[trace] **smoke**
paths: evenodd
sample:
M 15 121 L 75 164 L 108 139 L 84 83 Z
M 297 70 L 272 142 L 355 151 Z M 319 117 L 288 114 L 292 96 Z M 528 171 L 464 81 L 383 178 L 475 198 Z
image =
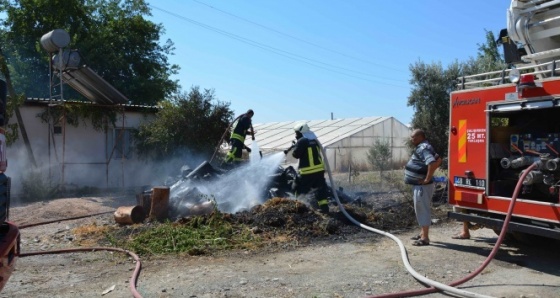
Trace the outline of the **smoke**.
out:
M 31 161 L 23 141 L 19 140 L 7 149 L 8 166 L 5 174 L 11 178 L 11 197 L 13 203 L 22 203 L 21 198 L 30 195 L 23 185 L 32 185 L 36 190 L 44 189 L 45 193 L 62 186 L 70 195 L 79 190 L 81 196 L 99 194 L 99 190 L 132 190 L 136 192 L 143 191 L 151 185 L 164 185 L 168 176 L 180 176 L 182 165 L 195 166 L 205 160 L 204 156 L 195 154 L 187 149 L 183 149 L 181 157 L 156 162 L 139 160 L 135 154 L 124 160 L 114 156 L 108 161 L 104 151 L 105 144 L 94 146 L 89 141 L 69 142 L 65 147 L 63 160 L 61 146 L 50 145 L 52 149 L 48 149 L 49 145 L 44 138 L 33 136 L 32 145 L 36 167 Z M 98 149 L 96 154 L 92 154 L 88 146 Z M 95 191 L 91 194 L 82 191 Z M 55 144 L 60 145 L 60 141 Z M 59 193 L 54 195 L 63 195 Z M 64 167 L 62 163 L 64 159 Z
M 202 203 L 205 199 L 199 200 L 202 198 L 210 199 L 215 201 L 219 210 L 226 213 L 233 213 L 248 209 L 256 205 L 261 204 L 267 199 L 268 195 L 269 186 L 272 180 L 272 175 L 277 172 L 280 165 L 284 158 L 284 154 L 281 152 L 261 157 L 258 153 L 258 149 L 251 152 L 257 152 L 256 158 L 253 154 L 250 157 L 250 161 L 224 174 L 215 180 L 209 181 L 200 181 L 182 180 L 178 182 L 170 188 L 170 205 L 175 207 L 178 214 L 189 214 L 190 212 L 185 208 L 192 208 L 193 205 Z M 190 196 L 191 198 L 188 203 L 182 202 L 184 196 Z

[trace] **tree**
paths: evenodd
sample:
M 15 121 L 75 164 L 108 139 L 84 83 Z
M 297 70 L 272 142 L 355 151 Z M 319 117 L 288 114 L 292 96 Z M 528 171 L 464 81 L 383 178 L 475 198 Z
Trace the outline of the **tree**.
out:
M 471 58 L 465 62 L 460 62 L 456 61 L 452 63 L 445 69 L 438 63 L 427 64 L 421 61 L 416 62 L 415 64 L 410 66 L 411 76 L 410 82 L 413 87 L 410 95 L 408 98 L 408 106 L 412 106 L 415 112 L 412 119 L 411 124 L 414 128 L 420 128 L 426 131 L 427 136 L 435 150 L 443 156 L 447 156 L 450 93 L 457 89 L 457 79 L 461 76 L 504 69 L 505 65 L 492 32 L 486 30 L 486 43 L 477 45 L 479 46 L 477 58 Z
M 462 75 L 468 75 L 480 73 L 484 73 L 498 70 L 502 70 L 507 67 L 503 55 L 500 51 L 494 35 L 491 31 L 486 31 L 486 43 L 478 44 L 478 52 L 476 58 L 472 58 L 472 57 L 463 63 L 462 62 L 461 69 Z
M 381 179 L 383 180 L 382 175 L 384 171 L 388 169 L 391 163 L 391 159 L 392 155 L 391 147 L 389 142 L 376 139 L 373 146 L 368 150 L 367 155 L 367 159 L 369 163 L 373 166 L 374 170 L 379 170 Z
M 185 154 L 199 154 L 204 157 L 210 157 L 216 148 L 220 139 L 233 117 L 233 113 L 229 107 L 229 103 L 216 101 L 214 90 L 205 89 L 202 93 L 198 86 L 193 86 L 188 94 L 183 93 L 168 101 L 159 102 L 159 110 L 154 121 L 140 126 L 136 135 L 136 146 L 138 154 L 142 157 L 150 157 L 159 160 L 172 157 L 181 157 Z
M 86 64 L 127 97 L 135 104 L 153 105 L 176 92 L 178 88 L 177 82 L 170 79 L 171 75 L 176 74 L 179 68 L 177 65 L 170 65 L 167 56 L 172 54 L 173 44 L 169 39 L 164 45 L 159 43 L 160 36 L 164 31 L 163 27 L 143 18 L 150 15 L 150 9 L 144 0 L 101 0 L 95 1 L 73 0 L 60 1 L 42 0 L 0 0 L 0 10 L 7 14 L 0 27 L 0 41 L 11 69 L 13 82 L 17 93 L 25 93 L 27 97 L 49 97 L 49 56 L 40 46 L 40 37 L 54 29 L 64 29 L 71 35 L 71 42 L 68 48 L 78 49 L 82 57 L 82 64 Z M 76 92 L 69 92 L 64 93 L 79 96 Z
M 437 152 L 447 152 L 447 143 L 449 116 L 449 95 L 451 91 L 455 89 L 456 79 L 460 75 L 458 63 L 454 63 L 445 71 L 439 62 L 428 65 L 420 61 L 410 68 L 412 75 L 411 83 L 413 87 L 411 94 L 408 99 L 408 106 L 412 106 L 415 111 L 411 124 L 413 128 L 420 128 L 424 129 L 431 144 Z

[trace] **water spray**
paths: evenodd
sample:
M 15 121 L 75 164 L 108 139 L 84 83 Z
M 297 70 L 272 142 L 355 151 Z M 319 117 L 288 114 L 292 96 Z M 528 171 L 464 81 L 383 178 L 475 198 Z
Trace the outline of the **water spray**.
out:
M 257 150 L 255 150 L 258 157 L 252 161 L 239 166 L 210 181 L 199 180 L 195 181 L 191 180 L 180 180 L 171 187 L 170 191 L 170 203 L 176 210 L 178 214 L 187 214 L 193 203 L 203 203 L 206 201 L 211 200 L 215 202 L 218 209 L 223 212 L 232 213 L 248 209 L 265 201 L 267 193 L 262 190 L 267 190 L 272 176 L 279 167 L 283 159 L 284 153 L 280 152 L 261 157 Z M 180 199 L 185 196 L 189 199 Z

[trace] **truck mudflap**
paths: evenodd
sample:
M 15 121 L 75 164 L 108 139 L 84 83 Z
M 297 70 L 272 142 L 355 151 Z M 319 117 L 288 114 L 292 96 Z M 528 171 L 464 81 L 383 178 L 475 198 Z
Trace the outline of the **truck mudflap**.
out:
M 512 217 L 512 218 L 507 227 L 508 232 L 518 232 L 546 237 L 549 238 L 560 239 L 560 227 L 554 224 L 540 221 L 525 219 L 518 219 Z M 496 219 L 495 214 L 490 215 L 495 217 L 493 217 L 476 214 L 449 211 L 448 214 L 448 218 L 452 218 L 461 221 L 473 222 L 492 229 L 496 231 L 500 231 L 503 225 L 505 217 Z M 521 222 L 519 220 L 527 222 L 528 223 Z

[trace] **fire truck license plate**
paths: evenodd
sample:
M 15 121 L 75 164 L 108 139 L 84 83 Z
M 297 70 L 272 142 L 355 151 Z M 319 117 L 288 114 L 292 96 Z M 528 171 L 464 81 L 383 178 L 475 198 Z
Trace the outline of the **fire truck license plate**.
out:
M 470 178 L 464 177 L 454 176 L 454 185 L 457 186 L 474 187 L 478 187 L 485 188 L 485 181 L 484 179 L 480 179 Z

